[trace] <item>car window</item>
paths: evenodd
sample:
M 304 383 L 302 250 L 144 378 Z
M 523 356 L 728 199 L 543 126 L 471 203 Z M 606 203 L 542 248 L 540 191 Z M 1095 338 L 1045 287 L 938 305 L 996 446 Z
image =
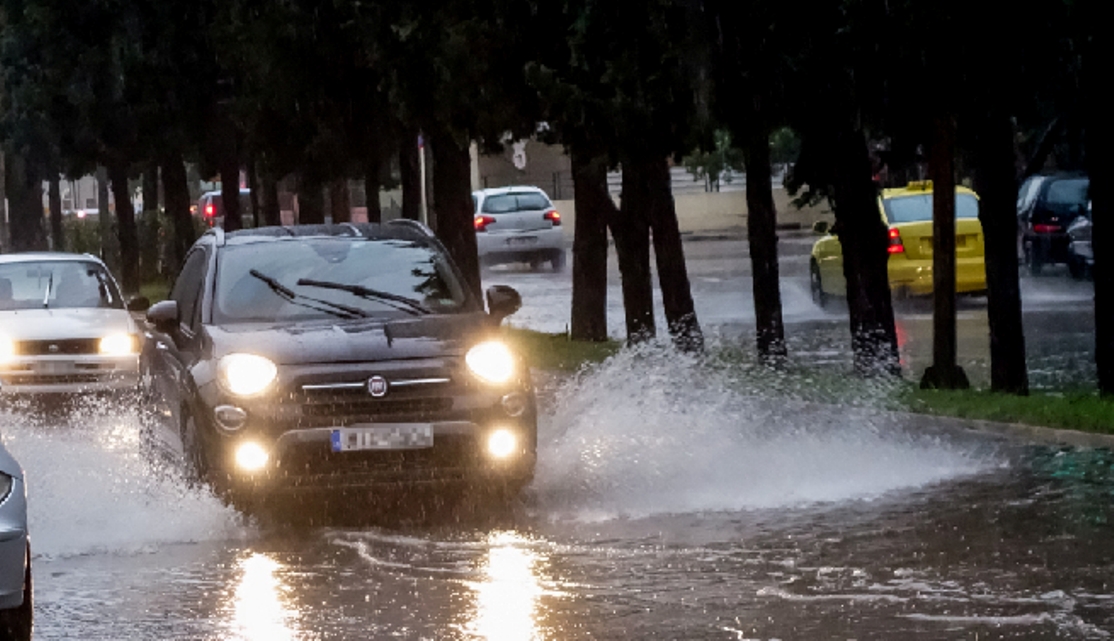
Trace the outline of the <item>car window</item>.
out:
M 1018 211 L 1023 211 L 1029 208 L 1039 193 L 1040 187 L 1043 182 L 1043 178 L 1034 175 L 1024 182 L 1019 190 L 1018 203 Z
M 44 308 L 124 308 L 123 300 L 113 280 L 99 263 L 81 260 L 54 260 L 50 261 L 26 261 L 0 264 L 0 310 Z
M 1067 206 L 1086 206 L 1088 199 L 1089 180 L 1085 178 L 1078 179 L 1056 180 L 1050 183 L 1045 198 L 1050 205 Z
M 416 308 L 403 302 L 355 294 L 351 292 L 297 284 L 300 278 L 370 288 L 394 297 L 411 301 L 417 306 L 436 313 L 462 312 L 467 301 L 465 291 L 443 253 L 419 241 L 396 239 L 374 239 L 343 237 L 315 237 L 225 247 L 218 257 L 217 278 L 213 312 L 214 323 L 271 322 L 350 315 L 342 307 L 358 310 L 360 314 L 378 317 L 398 317 L 413 314 Z M 252 269 L 297 295 L 294 299 L 277 292 L 264 280 L 252 274 Z
M 883 203 L 888 221 L 892 224 L 925 221 L 931 221 L 933 217 L 932 204 L 932 194 L 919 194 L 910 196 L 902 196 L 885 199 Z M 971 194 L 960 193 L 956 195 L 956 215 L 957 219 L 970 218 L 978 218 L 978 200 Z
M 179 317 L 187 326 L 195 327 L 199 312 L 199 302 L 207 265 L 207 255 L 203 249 L 196 249 L 188 255 L 170 293 L 170 298 L 178 303 Z
M 535 192 L 515 193 L 491 195 L 484 199 L 482 209 L 483 213 L 495 214 L 543 210 L 553 207 L 547 197 L 543 194 Z

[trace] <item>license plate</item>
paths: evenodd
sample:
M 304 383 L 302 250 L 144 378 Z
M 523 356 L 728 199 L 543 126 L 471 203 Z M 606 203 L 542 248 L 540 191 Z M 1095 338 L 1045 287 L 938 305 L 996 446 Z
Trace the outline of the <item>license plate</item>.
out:
M 401 424 L 370 427 L 354 427 L 334 429 L 331 434 L 331 448 L 333 452 L 369 450 L 389 450 L 429 448 L 433 446 L 433 427 L 428 424 Z
M 36 369 L 39 373 L 46 374 L 62 374 L 72 371 L 73 367 L 72 363 L 67 361 L 43 361 L 36 364 Z
M 510 246 L 523 246 L 536 244 L 538 240 L 536 236 L 522 236 L 509 238 L 505 242 Z

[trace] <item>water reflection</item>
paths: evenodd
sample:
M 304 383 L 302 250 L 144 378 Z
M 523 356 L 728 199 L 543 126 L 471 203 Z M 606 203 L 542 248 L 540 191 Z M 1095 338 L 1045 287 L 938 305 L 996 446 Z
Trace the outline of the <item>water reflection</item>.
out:
M 292 641 L 303 637 L 296 632 L 295 625 L 298 615 L 287 601 L 286 593 L 289 589 L 277 575 L 283 566 L 266 554 L 255 552 L 243 558 L 239 563 L 241 575 L 232 597 L 232 632 L 229 638 L 246 641 Z
M 492 641 L 501 640 L 527 640 L 544 638 L 539 627 L 539 600 L 544 591 L 542 572 L 548 559 L 531 546 L 529 539 L 513 531 L 499 531 L 489 535 L 486 542 L 489 547 L 484 564 L 481 568 L 482 579 L 468 584 L 475 594 L 475 602 L 464 629 L 467 634 Z

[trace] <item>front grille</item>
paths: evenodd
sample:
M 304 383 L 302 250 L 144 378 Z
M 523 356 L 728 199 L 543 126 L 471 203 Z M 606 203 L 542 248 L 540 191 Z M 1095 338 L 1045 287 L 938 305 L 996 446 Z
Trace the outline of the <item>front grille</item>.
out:
M 9 385 L 42 385 L 95 383 L 106 379 L 103 375 L 93 374 L 64 374 L 58 375 L 36 374 L 11 374 L 0 377 L 3 383 Z
M 21 341 L 16 345 L 16 354 L 23 356 L 44 355 L 70 355 L 93 354 L 99 353 L 99 339 L 92 338 L 90 339 L 33 340 Z
M 358 417 L 368 420 L 402 419 L 417 420 L 430 420 L 451 409 L 453 403 L 451 398 L 438 398 L 379 399 L 367 397 L 365 392 L 365 398 L 355 398 L 344 395 L 330 395 L 306 400 L 302 406 L 302 416 L 307 417 Z

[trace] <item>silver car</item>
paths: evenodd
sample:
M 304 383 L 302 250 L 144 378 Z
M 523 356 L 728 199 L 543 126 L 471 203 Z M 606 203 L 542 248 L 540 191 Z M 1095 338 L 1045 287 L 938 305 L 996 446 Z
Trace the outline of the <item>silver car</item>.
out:
M 27 506 L 23 472 L 20 466 L 0 442 L 0 641 L 23 641 L 31 639 L 32 617 L 32 589 L 31 558 L 27 522 Z
M 115 281 L 101 260 L 90 255 L 55 252 L 11 254 L 0 256 L 0 396 L 60 393 L 64 394 L 134 390 L 138 380 L 138 359 L 141 335 L 129 310 L 146 309 L 146 299 L 139 297 L 126 304 Z
M 563 270 L 566 263 L 565 245 L 560 214 L 548 197 L 541 189 L 529 185 L 479 190 L 473 193 L 475 212 L 474 220 L 479 258 L 484 265 L 517 262 L 526 262 L 536 269 L 548 261 L 556 272 Z

